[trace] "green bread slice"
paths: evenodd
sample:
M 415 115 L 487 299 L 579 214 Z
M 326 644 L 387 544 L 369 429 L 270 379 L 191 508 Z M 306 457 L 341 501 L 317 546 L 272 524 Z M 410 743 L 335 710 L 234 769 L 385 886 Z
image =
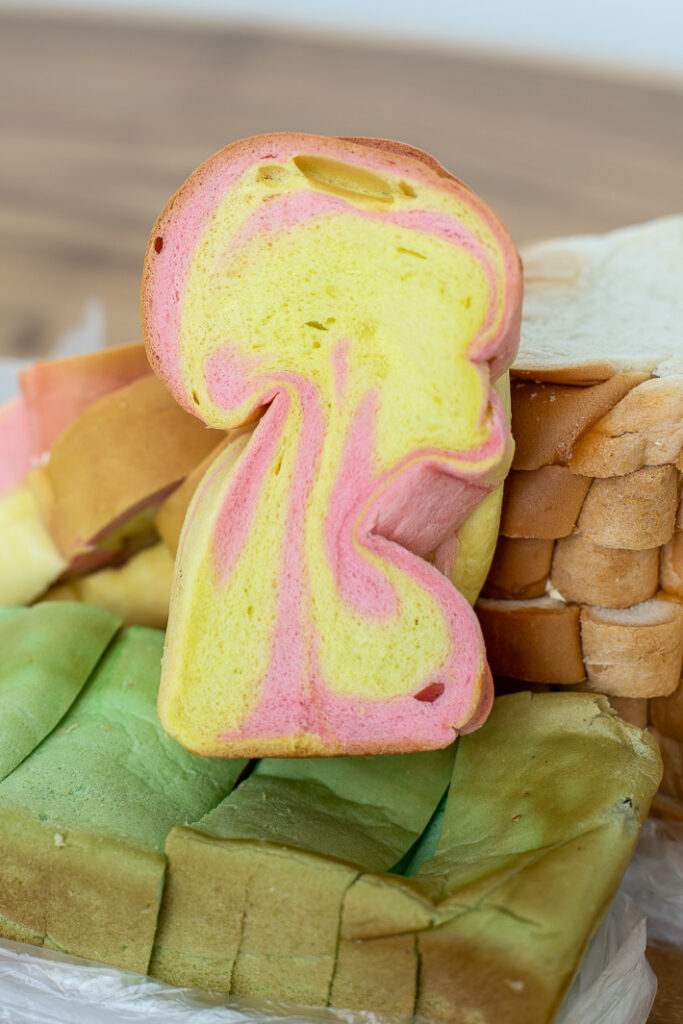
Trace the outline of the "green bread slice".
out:
M 74 602 L 66 602 L 60 605 L 41 604 L 32 608 L 2 609 L 0 616 L 0 779 L 4 778 L 34 750 L 59 722 L 78 695 L 121 623 L 118 617 L 102 609 Z
M 331 992 L 331 1005 L 418 1016 L 462 1024 L 546 1023 L 552 1019 L 572 981 L 589 942 L 615 894 L 660 778 L 661 761 L 650 737 L 617 718 L 604 698 L 585 694 L 518 694 L 497 699 L 488 722 L 477 732 L 460 739 L 437 847 L 409 879 L 370 874 L 358 878 L 345 896 L 338 961 Z M 411 971 L 404 961 L 402 1002 L 387 967 L 385 949 L 391 939 L 415 940 Z
M 454 747 L 439 751 L 368 758 L 264 759 L 234 793 L 191 828 L 175 828 L 166 845 L 170 865 L 150 971 L 169 982 L 228 991 L 240 997 L 265 997 L 302 1005 L 326 1005 L 336 960 L 341 910 L 345 892 L 362 871 L 388 871 L 418 839 L 451 778 Z M 211 873 L 211 888 L 198 881 Z
M 164 734 L 156 719 L 156 702 L 164 637 L 161 632 L 136 626 L 117 635 L 90 682 L 56 730 L 0 785 L 0 935 L 39 944 L 144 973 L 148 968 L 165 871 L 164 842 L 171 829 L 206 812 L 232 789 L 246 762 L 194 757 Z

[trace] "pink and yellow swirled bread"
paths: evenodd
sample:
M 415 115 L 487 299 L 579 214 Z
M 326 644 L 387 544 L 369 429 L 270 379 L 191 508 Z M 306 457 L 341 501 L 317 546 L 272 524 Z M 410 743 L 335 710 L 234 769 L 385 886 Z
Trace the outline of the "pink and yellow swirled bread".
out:
M 229 430 L 260 417 L 253 432 L 240 435 L 212 463 L 190 506 L 181 540 L 158 706 L 163 726 L 191 750 L 215 756 L 296 756 L 391 752 L 442 747 L 483 720 L 491 703 L 490 680 L 479 627 L 469 605 L 441 570 L 454 562 L 454 535 L 483 497 L 499 484 L 508 467 L 510 448 L 506 418 L 492 386 L 514 357 L 519 329 L 521 278 L 517 253 L 503 227 L 483 202 L 428 155 L 397 143 L 283 134 L 257 137 L 227 147 L 195 171 L 161 214 L 150 239 L 143 281 L 143 326 L 150 363 L 180 403 L 213 427 Z

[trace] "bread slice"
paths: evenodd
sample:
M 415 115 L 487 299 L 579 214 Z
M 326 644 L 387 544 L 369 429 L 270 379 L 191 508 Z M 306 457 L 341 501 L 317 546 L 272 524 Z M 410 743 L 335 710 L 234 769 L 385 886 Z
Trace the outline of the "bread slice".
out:
M 653 698 L 649 702 L 649 720 L 659 733 L 677 741 L 683 744 L 683 682 L 679 682 L 678 686 L 667 696 Z
M 621 608 L 637 604 L 650 598 L 657 592 L 659 580 L 659 548 L 655 547 L 636 551 L 598 545 L 579 532 L 558 541 L 555 546 L 550 577 L 552 586 L 568 601 L 580 604 Z
M 29 470 L 31 463 L 31 451 L 28 421 L 25 404 L 21 399 L 16 399 L 0 407 L 0 500 L 10 491 L 19 485 Z
M 397 864 L 421 835 L 451 779 L 455 747 L 441 751 L 373 758 L 261 760 L 250 777 L 213 811 L 191 826 L 174 829 L 166 845 L 170 865 L 151 966 L 151 974 L 171 982 L 227 991 L 237 996 L 273 999 L 303 1005 L 325 1005 L 334 971 L 342 904 L 345 892 L 361 870 L 389 870 Z M 198 884 L 209 872 L 212 886 Z
M 6 609 L 0 620 L 0 779 L 4 778 L 24 760 L 58 724 L 79 694 L 121 623 L 115 615 L 101 609 L 72 602 L 53 606 L 45 605 L 32 608 Z
M 83 576 L 72 578 L 53 587 L 41 597 L 41 601 L 77 601 L 107 609 L 120 617 L 123 626 L 140 625 L 164 630 L 167 622 L 174 565 L 174 559 L 165 544 L 158 542 L 135 553 L 130 559 L 120 566 L 105 568 Z
M 598 421 L 580 437 L 573 449 L 569 462 L 572 472 L 597 477 L 606 477 L 631 473 L 645 466 L 658 466 L 677 463 L 683 450 L 683 373 L 672 376 L 648 380 L 635 387 Z
M 593 690 L 610 695 L 636 698 L 664 696 L 673 692 L 679 684 L 683 659 L 683 605 L 675 602 L 653 598 L 630 608 L 620 609 L 583 607 L 581 611 L 581 643 L 589 684 Z
M 543 379 L 529 381 L 519 378 L 516 363 L 512 369 L 512 429 L 515 440 L 515 452 L 511 468 L 519 470 L 534 470 L 543 466 L 567 462 L 579 437 L 606 414 L 634 387 L 648 379 L 649 373 L 621 373 L 591 386 L 564 385 L 550 383 Z M 539 377 L 550 371 L 538 370 Z
M 546 683 L 572 684 L 582 681 L 586 676 L 581 650 L 578 607 L 546 596 L 524 601 L 500 600 L 480 598 L 475 607 L 486 642 L 489 662 L 494 675 L 507 676 L 522 680 Z
M 680 287 L 681 254 L 683 250 L 683 216 L 671 216 L 597 236 L 563 238 L 534 245 L 523 251 L 525 274 L 525 303 L 520 347 L 515 363 L 515 372 L 550 380 L 579 384 L 606 379 L 618 373 L 635 371 L 657 376 L 683 373 L 683 349 L 680 342 L 680 325 L 683 320 L 683 294 Z
M 406 759 L 364 761 L 349 759 L 336 770 L 329 761 L 275 762 L 274 774 L 267 761 L 218 808 L 193 826 L 176 829 L 168 842 L 170 865 L 152 966 L 215 991 L 407 1018 L 414 1016 L 449 1022 L 523 1020 L 527 1024 L 549 1024 L 564 997 L 591 937 L 616 890 L 661 774 L 661 762 L 653 740 L 619 719 L 602 697 L 569 693 L 534 696 L 526 692 L 497 700 L 489 720 L 480 730 L 458 741 L 448 795 L 435 828 L 428 827 L 408 864 L 408 877 L 368 867 L 391 859 L 381 837 L 394 835 L 400 809 L 396 778 L 410 779 L 399 767 Z M 377 815 L 378 779 L 384 779 L 387 814 Z M 405 825 L 412 813 L 409 801 L 400 813 Z
M 660 558 L 660 582 L 662 589 L 679 597 L 683 597 L 683 529 L 677 528 L 669 542 L 662 547 Z
M 521 309 L 520 265 L 510 238 L 487 206 L 430 157 L 402 144 L 281 133 L 244 140 L 224 149 L 196 170 L 162 212 L 149 240 L 142 291 L 143 328 L 150 360 L 179 403 L 213 427 L 226 431 L 250 423 L 265 409 L 240 459 L 218 458 L 196 494 L 182 534 L 158 706 L 162 721 L 188 748 L 211 755 L 300 756 L 391 752 L 440 747 L 483 715 L 490 702 L 489 676 L 478 626 L 466 600 L 424 556 L 436 551 L 470 590 L 475 577 L 444 552 L 443 544 L 457 534 L 477 504 L 501 483 L 511 456 L 505 412 L 492 387 L 514 357 Z M 495 515 L 475 522 L 483 551 L 491 557 L 496 530 Z
M 157 721 L 155 704 L 164 634 L 136 626 L 117 635 L 91 681 L 56 730 L 0 784 L 0 933 L 8 938 L 46 946 L 143 973 L 148 969 L 165 869 L 163 845 L 172 827 L 209 810 L 231 790 L 245 762 L 194 758 L 163 733 Z M 63 616 L 66 605 L 46 604 L 37 609 L 41 615 Z M 99 610 L 91 610 L 102 618 L 111 618 Z
M 554 539 L 568 536 L 574 528 L 585 498 L 591 485 L 591 479 L 573 474 L 567 467 L 548 465 L 532 471 L 511 471 L 505 483 L 500 529 L 502 536 L 535 539 Z
M 674 738 L 662 734 L 655 728 L 650 728 L 649 732 L 658 744 L 663 763 L 663 776 L 659 793 L 674 802 L 679 812 L 683 809 L 683 742 Z M 668 812 L 667 817 L 675 817 L 675 813 Z M 662 809 L 666 812 L 666 804 Z
M 553 540 L 509 538 L 500 535 L 488 576 L 482 592 L 482 597 L 517 599 L 540 597 L 545 593 L 551 565 L 554 547 Z
M 641 550 L 660 546 L 667 543 L 673 535 L 678 504 L 678 473 L 674 465 L 662 465 L 642 468 L 626 475 L 594 480 L 583 504 L 577 523 L 577 529 L 595 544 L 607 547 Z
M 49 461 L 30 479 L 42 505 L 44 520 L 60 551 L 68 561 L 88 552 L 142 510 L 159 503 L 216 445 L 221 438 L 179 408 L 155 377 L 148 375 L 91 403 L 82 414 L 61 433 L 51 449 Z
M 36 361 L 20 373 L 20 385 L 26 412 L 31 451 L 35 459 L 42 459 L 51 448 L 61 433 L 72 423 L 94 402 L 142 377 L 152 374 L 142 343 L 107 348 L 63 359 Z

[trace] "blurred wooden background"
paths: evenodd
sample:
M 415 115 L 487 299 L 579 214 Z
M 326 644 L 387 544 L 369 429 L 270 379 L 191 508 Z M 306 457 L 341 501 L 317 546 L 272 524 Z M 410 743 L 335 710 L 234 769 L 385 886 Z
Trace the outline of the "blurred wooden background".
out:
M 80 321 L 85 300 L 98 297 L 105 305 L 109 343 L 121 343 L 138 338 L 138 283 L 147 236 L 162 205 L 200 161 L 232 140 L 264 131 L 285 130 L 394 137 L 427 149 L 491 203 L 520 243 L 553 234 L 603 230 L 683 209 L 683 84 L 649 81 L 457 51 L 279 34 L 263 30 L 78 16 L 40 15 L 0 10 L 0 353 L 28 355 L 49 351 L 59 333 Z
M 651 80 L 452 50 L 280 34 L 264 30 L 132 20 L 29 14 L 0 10 L 0 354 L 30 356 L 49 352 L 60 333 L 80 322 L 86 301 L 99 298 L 105 307 L 108 341 L 114 345 L 139 338 L 138 286 L 146 239 L 163 204 L 198 163 L 231 140 L 265 131 L 296 130 L 335 135 L 373 135 L 401 139 L 431 152 L 493 205 L 519 244 L 556 234 L 601 231 L 683 209 L 683 82 Z M 683 1022 L 683 957 L 654 950 L 652 960 L 661 982 L 651 1024 Z

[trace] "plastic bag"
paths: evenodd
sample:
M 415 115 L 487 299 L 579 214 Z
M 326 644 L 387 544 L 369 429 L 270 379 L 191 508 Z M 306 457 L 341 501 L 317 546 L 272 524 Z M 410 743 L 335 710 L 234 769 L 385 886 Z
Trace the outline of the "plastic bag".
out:
M 622 890 L 638 903 L 647 916 L 648 941 L 653 945 L 668 947 L 683 951 L 683 823 L 671 822 L 659 819 L 649 818 L 644 825 L 639 842 L 622 884 Z

